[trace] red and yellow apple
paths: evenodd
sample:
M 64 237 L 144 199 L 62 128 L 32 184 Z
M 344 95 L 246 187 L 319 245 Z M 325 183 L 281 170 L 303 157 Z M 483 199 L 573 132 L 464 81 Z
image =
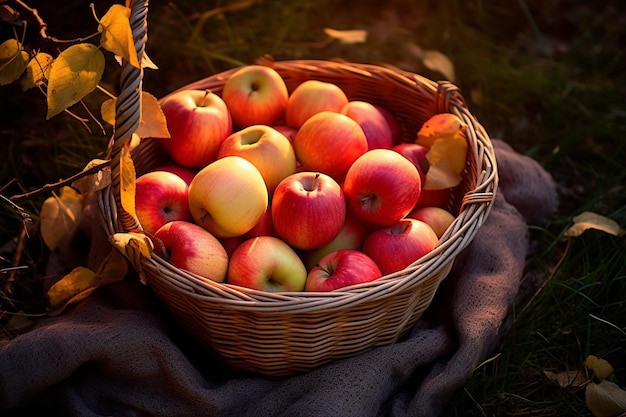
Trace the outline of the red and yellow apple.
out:
M 395 223 L 407 215 L 414 207 L 419 197 L 421 189 L 420 175 L 416 167 L 402 155 L 390 149 L 375 149 L 367 152 L 357 159 L 348 170 L 343 185 L 348 210 L 365 223 L 376 226 L 388 226 Z
M 218 238 L 234 237 L 244 234 L 254 227 L 262 217 L 268 206 L 268 192 L 263 177 L 257 168 L 250 162 L 239 156 L 226 156 L 211 163 L 197 173 L 189 186 L 188 197 L 189 206 L 193 220 Z
M 385 117 L 377 107 L 370 103 L 362 100 L 351 100 L 342 108 L 341 112 L 357 122 L 361 127 L 366 137 L 368 144 L 368 149 L 379 149 L 377 148 L 390 149 L 393 145 L 393 138 L 391 129 Z
M 344 105 L 348 103 L 348 99 L 345 93 L 340 87 L 333 83 L 316 80 L 306 80 L 297 86 L 291 93 L 289 97 L 286 109 L 286 121 L 287 125 L 298 128 L 313 115 L 323 111 L 327 111 L 340 112 Z
M 374 230 L 369 234 L 364 243 L 362 251 L 376 262 L 383 274 L 387 275 L 402 270 L 426 254 L 432 251 L 438 244 L 438 238 L 432 228 L 422 221 L 410 218 L 405 218 L 392 225 Z
M 193 223 L 185 221 L 172 221 L 159 228 L 152 239 L 155 253 L 176 267 L 201 276 L 216 282 L 223 282 L 226 277 L 229 260 L 226 251 L 217 238 L 201 227 Z
M 227 275 L 227 283 L 235 285 L 270 292 L 291 292 L 302 291 L 305 285 L 307 272 L 305 267 L 298 255 L 287 243 L 275 237 L 269 236 L 258 236 L 244 241 L 236 248 L 230 257 Z
M 303 171 L 318 171 L 330 176 L 338 182 L 342 182 L 350 166 L 362 155 L 368 150 L 367 140 L 363 131 L 356 121 L 343 114 L 329 111 L 323 111 L 312 116 L 300 127 L 294 140 L 294 147 L 297 160 L 301 163 Z
M 261 65 L 246 65 L 232 73 L 225 83 L 221 95 L 224 101 L 229 109 L 234 123 L 241 128 L 261 124 L 270 125 L 276 122 L 284 115 L 289 95 L 284 81 L 278 72 L 272 68 Z
M 195 90 L 180 90 L 165 97 L 161 103 L 161 107 L 166 119 L 171 138 L 160 139 L 163 148 L 169 153 L 176 163 L 186 167 L 203 167 L 216 159 L 219 148 L 224 139 L 232 133 L 232 124 L 230 112 L 221 97 L 209 91 Z
M 340 249 L 324 256 L 309 272 L 306 279 L 305 291 L 322 292 L 331 291 L 352 285 L 374 281 L 382 276 L 382 272 L 375 262 L 368 256 L 362 252 L 350 249 Z
M 224 140 L 218 152 L 218 159 L 227 156 L 239 156 L 251 162 L 259 171 L 263 177 L 270 195 L 272 194 L 277 184 L 284 178 L 296 171 L 296 157 L 292 145 L 284 135 L 268 125 L 252 125 L 233 133 Z
M 154 234 L 160 227 L 169 222 L 175 220 L 182 220 L 191 221 L 191 216 L 187 201 L 188 199 L 188 185 L 182 178 L 175 174 L 167 171 L 152 171 L 138 177 L 135 182 L 135 210 L 137 218 L 145 233 L 149 234 Z
M 346 207 L 343 192 L 338 183 L 329 176 L 322 173 L 305 171 L 292 174 L 279 183 L 273 194 L 271 208 L 272 218 L 275 234 L 293 247 L 300 249 L 314 249 L 326 244 L 334 239 L 340 231 L 344 223 L 346 215 Z
M 416 219 L 422 221 L 430 226 L 435 232 L 438 238 L 442 236 L 455 219 L 455 216 L 450 212 L 444 208 L 433 206 L 428 206 L 415 209 L 407 215 L 407 217 Z
M 151 171 L 165 171 L 173 173 L 177 175 L 185 181 L 189 185 L 191 181 L 195 175 L 195 171 L 185 167 L 173 163 L 169 164 L 160 165 Z

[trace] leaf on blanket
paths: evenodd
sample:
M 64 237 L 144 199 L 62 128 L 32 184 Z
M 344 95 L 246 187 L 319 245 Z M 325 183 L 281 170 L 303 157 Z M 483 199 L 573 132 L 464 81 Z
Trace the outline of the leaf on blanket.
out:
M 416 143 L 430 148 L 426 156 L 429 163 L 424 189 L 432 190 L 449 188 L 454 187 L 462 181 L 462 173 L 466 166 L 468 146 L 465 133 L 466 125 L 458 116 L 450 113 L 442 113 L 434 116 L 425 122 L 418 133 Z
M 600 381 L 604 380 L 612 374 L 613 374 L 614 370 L 612 366 L 609 362 L 594 355 L 589 355 L 584 362 L 584 366 L 588 369 L 592 371 L 594 376 Z
M 84 267 L 77 267 L 58 281 L 49 289 L 48 293 L 50 308 L 49 315 L 54 316 L 59 314 L 69 305 L 82 300 L 89 296 L 98 286 L 98 277 L 96 273 L 89 269 Z
M 615 236 L 622 236 L 626 231 L 620 227 L 618 223 L 611 219 L 602 215 L 592 212 L 586 211 L 573 218 L 573 225 L 564 233 L 565 237 L 577 237 L 589 229 L 599 230 Z
M 84 197 L 72 188 L 68 186 L 61 188 L 59 195 L 54 194 L 45 200 L 40 211 L 40 231 L 45 244 L 51 250 L 55 250 L 65 238 L 75 231 L 79 223 L 83 213 Z
M 613 382 L 604 380 L 597 384 L 591 383 L 586 387 L 585 396 L 587 406 L 595 417 L 614 417 L 619 416 L 626 412 L 626 391 Z
M 72 183 L 72 187 L 76 188 L 81 194 L 85 194 L 89 192 L 94 192 L 105 188 L 111 184 L 111 171 L 109 165 L 104 165 L 94 173 L 81 177 Z M 98 159 L 94 159 L 87 164 L 83 170 L 83 172 L 88 171 L 93 168 L 107 163 L 109 161 Z

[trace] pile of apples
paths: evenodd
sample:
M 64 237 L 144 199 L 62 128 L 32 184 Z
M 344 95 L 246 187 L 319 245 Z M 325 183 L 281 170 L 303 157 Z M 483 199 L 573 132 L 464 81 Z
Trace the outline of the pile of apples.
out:
M 172 138 L 160 139 L 172 162 L 139 176 L 136 181 L 136 215 L 145 232 L 153 241 L 155 253 L 177 267 L 208 279 L 265 291 L 328 291 L 354 284 L 368 282 L 401 270 L 435 248 L 455 216 L 445 209 L 450 190 L 425 190 L 422 185 L 428 168 L 427 147 L 414 143 L 400 143 L 398 122 L 389 110 L 365 101 L 350 100 L 337 84 L 315 80 L 304 81 L 289 93 L 283 78 L 272 67 L 249 65 L 236 70 L 225 82 L 221 93 L 186 89 L 171 94 L 160 103 Z

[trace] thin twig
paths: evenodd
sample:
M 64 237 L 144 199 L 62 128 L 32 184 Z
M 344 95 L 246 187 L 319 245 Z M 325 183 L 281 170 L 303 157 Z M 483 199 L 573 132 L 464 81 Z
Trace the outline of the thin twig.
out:
M 47 40 L 59 43 L 67 43 L 82 42 L 90 39 L 100 34 L 100 32 L 97 32 L 85 37 L 83 37 L 72 39 L 64 40 L 48 35 L 47 30 L 47 23 L 40 17 L 37 9 L 29 6 L 21 0 L 15 0 L 15 2 L 28 11 L 36 20 L 39 25 L 40 30 L 39 31 L 41 37 Z
M 55 183 L 47 184 L 36 190 L 22 194 L 10 197 L 10 202 L 19 202 L 27 200 L 39 195 L 50 192 L 71 184 L 75 181 L 83 177 L 93 174 L 110 165 L 110 161 L 105 161 L 90 168 L 82 171 L 64 180 Z

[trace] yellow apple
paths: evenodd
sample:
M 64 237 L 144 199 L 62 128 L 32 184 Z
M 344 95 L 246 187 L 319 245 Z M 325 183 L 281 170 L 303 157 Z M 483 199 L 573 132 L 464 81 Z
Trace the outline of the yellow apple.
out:
M 257 168 L 250 162 L 239 156 L 226 156 L 211 163 L 198 172 L 190 184 L 188 194 L 190 212 L 195 222 L 220 239 L 239 236 L 247 232 L 257 224 L 264 214 L 268 206 L 268 192 L 263 177 Z

